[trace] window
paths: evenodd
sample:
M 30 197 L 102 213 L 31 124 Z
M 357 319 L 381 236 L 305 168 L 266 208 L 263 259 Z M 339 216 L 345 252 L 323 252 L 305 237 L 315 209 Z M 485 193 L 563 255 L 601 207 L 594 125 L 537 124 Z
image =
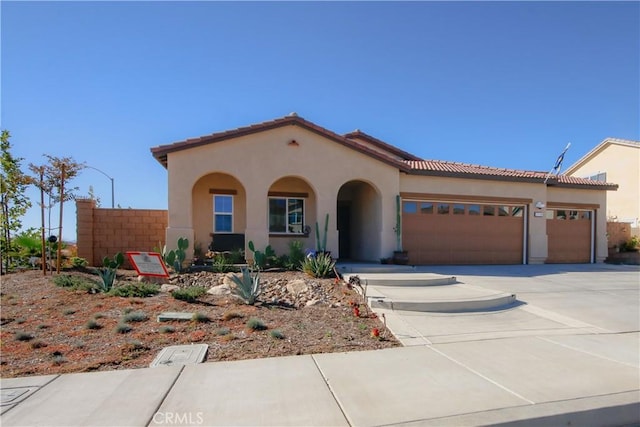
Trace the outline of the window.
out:
M 453 214 L 456 215 L 464 215 L 465 213 L 465 205 L 463 204 L 453 204 Z
M 446 203 L 440 203 L 438 205 L 437 212 L 438 214 L 442 214 L 449 215 L 450 205 Z
M 468 208 L 468 214 L 471 215 L 480 215 L 480 205 L 469 205 Z
M 485 205 L 483 208 L 483 215 L 486 216 L 494 216 L 495 214 L 495 207 L 491 205 Z
M 299 234 L 303 233 L 304 223 L 304 199 L 290 198 L 269 198 L 269 233 L 288 233 Z
M 421 213 L 426 214 L 433 214 L 434 209 L 433 208 L 433 203 L 431 202 L 422 202 L 420 205 L 420 207 Z
M 524 207 L 522 206 L 516 206 L 512 207 L 511 213 L 513 217 L 522 217 L 523 215 Z
M 550 209 L 548 210 L 546 210 L 546 219 L 554 219 L 554 215 L 555 211 Z
M 509 216 L 509 207 L 507 206 L 498 206 L 498 216 Z
M 584 211 L 580 212 L 580 219 L 586 220 L 590 220 L 591 218 L 591 212 L 589 211 Z
M 403 205 L 403 212 L 409 214 L 413 214 L 417 213 L 417 203 L 415 202 L 404 202 Z
M 233 195 L 213 195 L 214 203 L 213 202 L 214 211 L 214 233 L 231 233 L 233 230 Z

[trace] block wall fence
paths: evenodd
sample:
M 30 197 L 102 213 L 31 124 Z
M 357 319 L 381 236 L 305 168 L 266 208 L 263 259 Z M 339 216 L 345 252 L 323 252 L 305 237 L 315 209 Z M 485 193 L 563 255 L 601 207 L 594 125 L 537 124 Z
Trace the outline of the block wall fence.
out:
M 165 244 L 165 234 L 168 223 L 168 210 L 97 208 L 94 200 L 77 198 L 76 202 L 77 216 L 77 241 L 78 257 L 84 258 L 93 266 L 101 266 L 103 257 L 107 256 L 111 258 L 118 252 L 137 251 L 150 252 L 160 242 Z M 127 259 L 123 268 L 132 268 Z

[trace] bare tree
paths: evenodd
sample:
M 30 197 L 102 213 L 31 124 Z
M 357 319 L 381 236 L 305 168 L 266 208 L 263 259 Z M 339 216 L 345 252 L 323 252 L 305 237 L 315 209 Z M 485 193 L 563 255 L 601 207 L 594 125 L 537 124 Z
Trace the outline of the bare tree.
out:
M 78 175 L 79 172 L 85 167 L 84 163 L 79 163 L 70 157 L 61 158 L 45 154 L 49 161 L 48 165 L 45 166 L 45 180 L 50 187 L 57 191 L 53 196 L 53 200 L 60 203 L 57 252 L 56 269 L 57 273 L 60 273 L 61 261 L 63 218 L 63 207 L 65 201 L 73 200 L 75 196 L 74 191 L 78 191 L 78 187 L 70 188 L 65 187 L 66 184 Z

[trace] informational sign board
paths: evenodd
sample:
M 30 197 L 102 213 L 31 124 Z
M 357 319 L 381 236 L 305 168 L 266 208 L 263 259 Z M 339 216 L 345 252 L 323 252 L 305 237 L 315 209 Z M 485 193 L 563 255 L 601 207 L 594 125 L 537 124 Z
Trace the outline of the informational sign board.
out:
M 154 252 L 144 252 L 128 251 L 126 253 L 131 263 L 139 275 L 143 276 L 160 277 L 170 277 L 162 258 L 161 254 Z

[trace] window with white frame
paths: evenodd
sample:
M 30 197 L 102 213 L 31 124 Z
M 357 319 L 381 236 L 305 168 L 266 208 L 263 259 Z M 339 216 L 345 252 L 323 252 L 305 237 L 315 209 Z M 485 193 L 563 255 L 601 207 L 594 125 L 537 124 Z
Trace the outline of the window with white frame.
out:
M 229 233 L 233 232 L 233 195 L 213 195 L 213 201 L 214 233 Z
M 304 199 L 298 198 L 285 198 L 271 197 L 269 200 L 269 210 L 268 214 L 269 228 L 269 233 L 286 233 L 299 234 L 303 233 L 304 223 Z

